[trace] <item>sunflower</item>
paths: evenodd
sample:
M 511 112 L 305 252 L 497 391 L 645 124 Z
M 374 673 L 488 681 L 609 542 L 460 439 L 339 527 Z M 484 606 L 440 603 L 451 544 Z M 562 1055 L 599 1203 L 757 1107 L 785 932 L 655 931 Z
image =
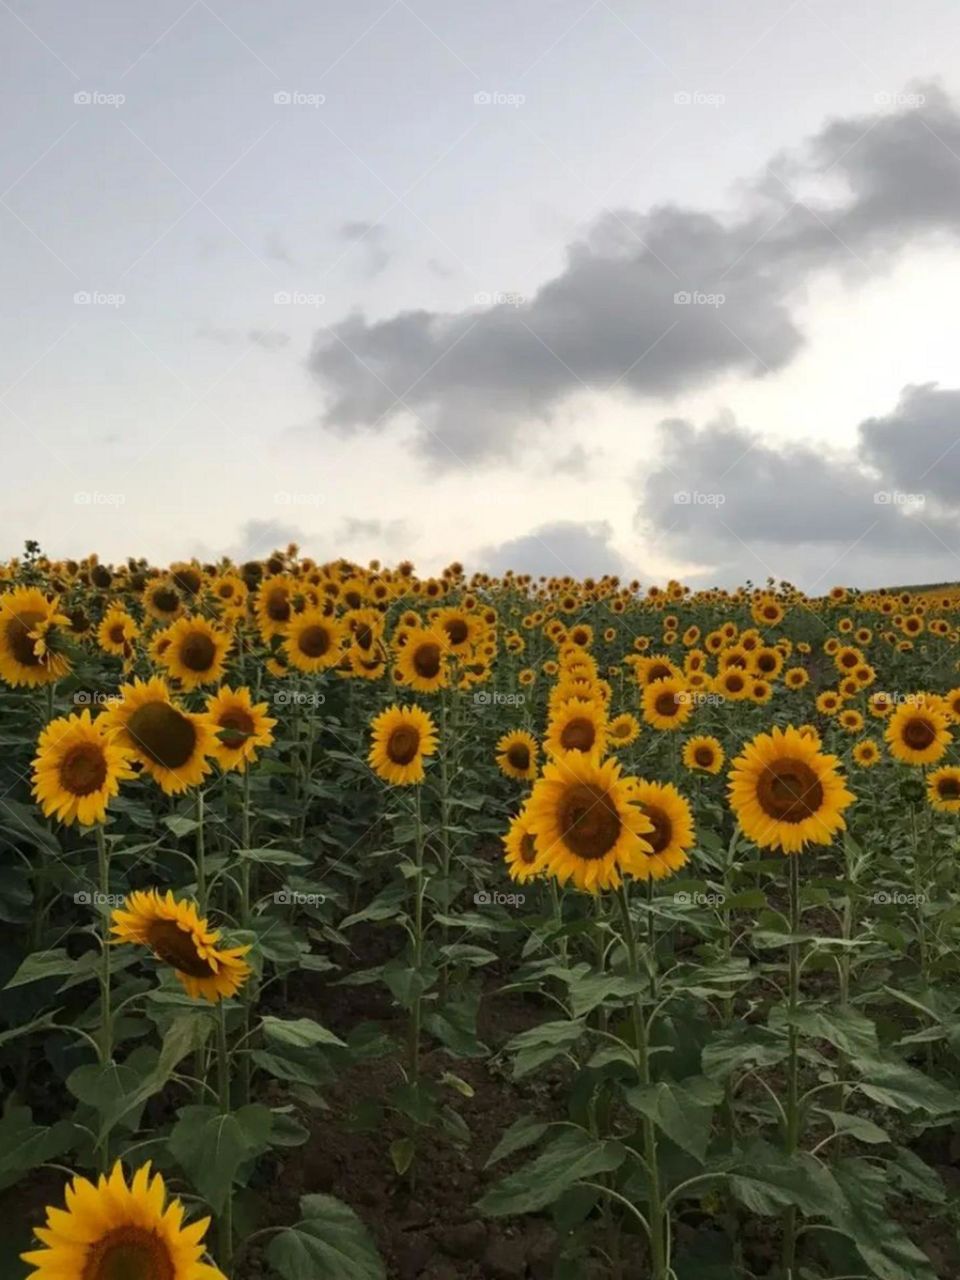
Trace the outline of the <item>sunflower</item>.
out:
M 263 580 L 260 586 L 256 602 L 256 614 L 261 635 L 266 640 L 278 635 L 283 635 L 294 614 L 293 597 L 297 588 L 296 579 L 282 574 L 273 574 Z
M 849 708 L 841 712 L 838 718 L 839 723 L 844 730 L 853 733 L 858 733 L 864 728 L 864 718 L 861 712 L 853 708 Z
M 58 611 L 58 599 L 48 600 L 38 588 L 22 587 L 0 595 L 0 677 L 10 685 L 34 687 L 54 683 L 71 669 L 66 658 L 56 651 L 57 628 L 70 628 L 70 619 Z
M 147 891 L 136 891 L 127 896 L 123 908 L 114 909 L 111 916 L 111 931 L 114 943 L 131 943 L 149 948 L 158 959 L 169 965 L 190 997 L 216 1003 L 235 994 L 244 984 L 252 969 L 242 958 L 251 947 L 220 948 L 221 932 L 210 928 L 206 918 L 200 916 L 194 902 L 176 901 L 169 890 L 164 897 L 155 888 Z
M 816 700 L 816 707 L 822 714 L 830 716 L 835 715 L 838 711 L 841 705 L 841 697 L 836 691 L 828 689 L 819 694 Z
M 685 766 L 692 770 L 716 774 L 720 771 L 724 762 L 725 754 L 720 742 L 712 736 L 698 736 L 688 739 L 683 748 L 682 760 Z
M 797 690 L 803 688 L 809 681 L 809 674 L 805 668 L 797 666 L 789 668 L 784 672 L 783 681 L 788 688 Z
M 341 660 L 344 637 L 343 626 L 332 617 L 326 617 L 320 609 L 309 608 L 293 617 L 286 631 L 283 647 L 291 666 L 307 673 L 314 673 L 336 665 Z
M 451 653 L 461 655 L 468 652 L 482 627 L 478 618 L 467 611 L 459 608 L 448 608 L 438 612 L 434 624 L 443 630 L 447 638 L 448 646 Z
M 660 879 L 676 871 L 687 862 L 687 851 L 693 846 L 695 838 L 693 816 L 688 802 L 672 784 L 636 779 L 631 788 L 631 802 L 637 805 L 653 826 L 653 830 L 644 837 L 651 847 L 651 852 L 647 856 L 650 874 L 654 879 Z
M 751 696 L 752 681 L 748 678 L 747 674 L 733 667 L 718 674 L 714 681 L 714 690 L 725 699 L 731 701 L 744 701 Z
M 371 726 L 373 738 L 368 758 L 371 768 L 385 781 L 392 785 L 408 785 L 422 782 L 425 776 L 423 758 L 435 753 L 437 746 L 437 736 L 435 724 L 428 713 L 416 705 L 402 706 L 395 705 L 386 709 L 373 719 Z
M 151 1177 L 150 1161 L 138 1168 L 128 1185 L 119 1160 L 108 1177 L 102 1173 L 96 1184 L 76 1175 L 65 1189 L 65 1210 L 47 1206 L 47 1224 L 34 1232 L 45 1247 L 20 1255 L 33 1269 L 28 1280 L 119 1280 L 125 1276 L 161 1280 L 227 1280 L 219 1269 L 202 1261 L 204 1253 L 203 1240 L 210 1222 L 209 1216 L 183 1226 L 184 1209 L 179 1199 L 167 1203 L 167 1188 L 159 1172 Z
M 533 780 L 537 774 L 537 763 L 538 747 L 535 739 L 530 733 L 523 730 L 516 730 L 508 733 L 501 737 L 496 746 L 498 766 L 505 775 L 520 780 Z
M 199 616 L 186 616 L 172 624 L 164 633 L 168 642 L 159 658 L 171 678 L 177 678 L 184 690 L 189 691 L 201 685 L 219 682 L 222 677 L 225 658 L 232 644 L 231 635 Z
M 272 729 L 277 720 L 267 716 L 267 703 L 253 704 L 250 691 L 246 686 L 233 691 L 228 685 L 224 685 L 206 699 L 206 711 L 211 719 L 218 740 L 211 753 L 223 769 L 243 772 L 248 765 L 255 762 L 257 749 L 270 746 L 273 742 Z
M 960 813 L 960 768 L 953 766 L 944 766 L 928 774 L 927 779 L 927 794 L 930 803 L 935 810 L 946 813 Z
M 529 817 L 525 806 L 517 816 L 513 818 L 503 841 L 508 872 L 512 880 L 523 884 L 541 872 L 535 837 L 529 825 Z
M 951 718 L 954 723 L 960 723 L 960 687 L 955 687 L 943 695 L 943 699 L 949 711 Z
M 881 756 L 880 747 L 876 741 L 866 737 L 854 745 L 852 753 L 852 757 L 855 764 L 863 768 L 871 768 L 879 762 Z
M 133 651 L 133 643 L 140 632 L 137 623 L 122 607 L 115 605 L 109 608 L 99 626 L 97 633 L 98 643 L 103 652 L 129 660 Z
M 561 885 L 572 879 L 576 887 L 591 892 L 620 886 L 623 871 L 644 879 L 649 875 L 648 858 L 653 849 L 645 838 L 654 826 L 640 809 L 630 803 L 632 781 L 621 777 L 619 764 L 613 758 L 602 762 L 581 753 L 571 753 L 548 765 L 532 791 L 526 807 L 526 819 L 535 839 L 540 868 L 554 876 Z
M 694 710 L 695 700 L 684 680 L 676 677 L 657 679 L 643 688 L 641 699 L 644 721 L 659 730 L 672 731 L 681 728 Z
M 607 733 L 606 711 L 601 701 L 595 698 L 571 698 L 553 709 L 544 741 L 544 749 L 550 756 L 559 757 L 572 753 L 599 756 L 604 752 Z
M 177 619 L 183 611 L 183 604 L 181 596 L 173 582 L 168 579 L 162 579 L 148 585 L 143 592 L 142 601 L 145 611 L 157 621 L 168 623 Z
M 118 794 L 120 782 L 135 775 L 129 767 L 129 753 L 113 742 L 103 729 L 103 717 L 93 720 L 88 709 L 81 713 L 51 721 L 40 735 L 33 765 L 33 793 L 46 817 L 55 817 L 69 826 L 77 821 L 84 826 L 105 822 L 108 802 Z
M 147 681 L 135 678 L 133 683 L 120 686 L 120 702 L 110 707 L 101 718 L 106 730 L 117 730 L 117 741 L 141 762 L 145 770 L 167 794 L 178 794 L 202 782 L 212 769 L 207 757 L 215 753 L 217 741 L 213 723 L 208 715 L 185 712 L 173 703 L 168 686 L 161 677 L 154 677 Z
M 919 694 L 898 706 L 889 719 L 884 735 L 892 755 L 901 763 L 917 765 L 933 764 L 940 760 L 951 741 L 950 727 L 951 713 L 941 699 L 929 695 Z
M 836 756 L 821 753 L 813 743 L 792 726 L 757 735 L 733 763 L 730 775 L 730 802 L 744 832 L 759 848 L 779 848 L 786 854 L 801 852 L 808 843 L 829 844 L 837 832 L 846 826 L 842 811 L 856 798 L 846 789 Z
M 448 665 L 446 660 L 449 650 L 446 632 L 439 628 L 416 628 L 408 634 L 396 657 L 396 666 L 401 675 L 402 682 L 417 692 L 430 693 L 446 686 L 448 682 Z
M 608 723 L 608 745 L 615 750 L 630 746 L 639 736 L 641 729 L 640 723 L 635 716 L 629 713 L 622 713 Z

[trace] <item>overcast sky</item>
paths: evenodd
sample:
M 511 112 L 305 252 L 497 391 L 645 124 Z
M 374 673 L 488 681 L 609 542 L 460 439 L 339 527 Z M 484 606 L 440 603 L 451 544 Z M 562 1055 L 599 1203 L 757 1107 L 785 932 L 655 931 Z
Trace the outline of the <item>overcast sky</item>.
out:
M 960 256 L 960 7 L 948 0 L 570 0 L 350 0 L 214 0 L 0 0 L 0 96 L 7 126 L 0 141 L 0 426 L 5 487 L 0 513 L 0 555 L 14 555 L 31 536 L 53 555 L 251 556 L 295 539 L 314 557 L 411 558 L 427 573 L 458 557 L 471 567 L 576 575 L 614 571 L 647 583 L 677 574 L 700 586 L 785 576 L 806 588 L 960 579 Z

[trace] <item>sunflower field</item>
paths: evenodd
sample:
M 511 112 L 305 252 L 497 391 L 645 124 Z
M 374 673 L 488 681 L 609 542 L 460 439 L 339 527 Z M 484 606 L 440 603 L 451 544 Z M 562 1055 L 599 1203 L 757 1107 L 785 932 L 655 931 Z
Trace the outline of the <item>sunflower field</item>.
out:
M 833 592 L 813 600 L 786 583 L 694 592 L 679 584 L 467 575 L 459 564 L 424 579 L 410 565 L 315 563 L 294 546 L 249 564 L 53 562 L 31 543 L 0 571 L 0 1269 L 1 1280 L 625 1280 L 949 1280 L 960 1276 L 960 746 L 960 590 Z

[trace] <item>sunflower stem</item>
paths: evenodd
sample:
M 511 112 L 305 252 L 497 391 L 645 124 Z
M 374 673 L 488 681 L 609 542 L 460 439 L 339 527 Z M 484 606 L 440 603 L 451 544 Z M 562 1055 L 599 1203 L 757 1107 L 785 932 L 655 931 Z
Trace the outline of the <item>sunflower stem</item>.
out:
M 106 923 L 104 924 L 101 942 L 101 1007 L 100 1052 L 102 1066 L 108 1064 L 112 1058 L 113 1046 L 111 1000 L 111 953 Z M 104 908 L 109 900 L 109 857 L 103 825 L 98 822 L 96 829 L 99 892 L 101 904 Z
M 669 1262 L 669 1228 L 664 1210 L 657 1154 L 657 1142 L 656 1129 L 651 1119 L 645 1117 L 643 1122 L 644 1156 L 647 1169 L 649 1220 L 647 1224 L 650 1244 L 651 1258 L 650 1280 L 666 1280 L 670 1273 Z M 627 951 L 630 973 L 636 984 L 631 1002 L 631 1013 L 639 1080 L 642 1086 L 649 1086 L 651 1082 L 648 1042 L 648 1028 L 639 1003 L 640 966 L 638 940 L 630 908 L 629 893 L 625 882 L 621 882 L 617 895 L 621 918 L 624 944 Z M 650 967 L 651 993 L 656 999 L 656 969 L 652 953 Z
M 789 1044 L 786 1113 L 785 1152 L 790 1159 L 796 1154 L 799 1144 L 800 1117 L 799 1098 L 799 1032 L 797 1020 L 800 998 L 799 976 L 800 972 L 800 944 L 797 939 L 800 928 L 800 881 L 799 868 L 800 854 L 789 855 L 790 869 L 790 928 L 791 940 L 789 944 L 789 1011 L 788 1040 Z M 782 1268 L 785 1280 L 794 1280 L 797 1231 L 796 1206 L 789 1206 L 784 1211 L 783 1230 Z
M 231 1107 L 230 1088 L 230 1066 L 227 1036 L 225 1001 L 221 999 L 218 1004 L 217 1031 L 218 1087 L 220 1113 L 225 1116 L 230 1114 Z M 223 1210 L 218 1224 L 219 1262 L 222 1267 L 229 1268 L 232 1262 L 233 1242 L 232 1210 L 233 1191 L 232 1185 L 228 1188 Z
M 240 922 L 243 929 L 249 929 L 251 910 L 251 859 L 244 856 L 241 860 L 240 877 L 241 900 L 240 907 Z M 250 781 L 251 765 L 247 760 L 243 773 L 243 789 L 241 827 L 241 848 L 246 851 L 250 848 L 251 828 L 250 799 Z M 251 979 L 244 986 L 241 997 L 243 1012 L 243 1035 L 244 1039 L 250 1034 L 252 1006 L 255 998 L 255 976 L 251 974 Z M 241 1106 L 249 1103 L 252 1069 L 250 1055 L 245 1053 L 241 1056 L 239 1089 Z
M 196 845 L 197 897 L 200 915 L 204 916 L 206 909 L 207 887 L 205 852 L 204 823 L 204 791 L 202 787 L 197 792 L 196 808 L 197 820 Z
M 411 1006 L 410 1029 L 410 1077 L 415 1084 L 419 1078 L 419 1067 L 421 1008 L 421 999 L 419 988 L 423 954 L 424 849 L 425 845 L 420 785 L 417 785 L 415 807 L 415 861 L 416 867 L 414 913 L 414 948 L 413 965 L 416 977 L 414 985 L 415 995 Z

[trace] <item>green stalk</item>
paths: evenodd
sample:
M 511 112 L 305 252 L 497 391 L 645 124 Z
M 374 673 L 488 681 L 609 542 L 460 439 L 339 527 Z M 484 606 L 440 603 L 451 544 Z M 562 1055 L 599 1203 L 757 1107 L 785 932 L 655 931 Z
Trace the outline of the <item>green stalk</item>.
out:
M 448 829 L 449 817 L 449 780 L 448 757 L 450 742 L 447 732 L 447 698 L 445 689 L 441 692 L 440 709 L 440 829 L 442 878 L 444 896 L 444 915 L 448 912 L 450 905 L 450 890 L 449 881 L 451 857 L 451 848 Z M 440 984 L 440 1001 L 445 1003 L 448 987 L 448 965 L 445 957 L 441 966 Z M 442 945 L 446 947 L 448 936 L 448 928 L 445 922 L 442 926 Z
M 113 1049 L 111 998 L 111 954 L 108 927 L 104 924 L 101 942 L 101 1010 L 100 1049 L 101 1062 L 104 1066 L 111 1061 Z M 109 900 L 109 858 L 103 825 L 98 823 L 96 827 L 96 834 L 98 858 L 98 877 L 101 908 L 106 906 Z
M 207 888 L 205 854 L 204 819 L 204 791 L 202 787 L 197 794 L 196 810 L 197 816 L 196 850 L 197 892 L 198 908 L 201 916 L 205 914 L 206 908 Z
M 650 1280 L 667 1280 L 669 1275 L 668 1238 L 658 1163 L 656 1129 L 650 1118 L 643 1118 L 644 1155 L 649 1181 L 649 1220 L 648 1225 L 651 1254 Z M 651 1082 L 646 1021 L 641 1012 L 638 995 L 635 991 L 632 997 L 632 1022 L 636 1049 L 638 1074 L 641 1085 L 648 1086 Z M 622 883 L 617 894 L 622 923 L 623 939 L 627 950 L 630 975 L 639 983 L 640 971 L 637 939 L 631 914 L 626 884 Z M 655 956 L 651 953 L 650 964 L 651 994 L 656 1000 L 656 973 Z M 654 930 L 651 926 L 648 936 L 655 942 Z
M 416 865 L 414 915 L 414 966 L 417 976 L 415 987 L 416 993 L 411 1007 L 409 1037 L 410 1077 L 415 1084 L 419 1079 L 420 1061 L 421 996 L 419 989 L 419 977 L 422 966 L 423 950 L 424 856 L 425 837 L 422 816 L 421 793 L 418 785 L 416 792 L 415 815 L 415 861 Z
M 240 874 L 241 888 L 240 919 L 241 928 L 249 930 L 251 914 L 251 860 L 244 856 L 241 860 Z M 250 846 L 251 825 L 250 810 L 250 782 L 251 764 L 246 762 L 243 775 L 243 791 L 241 825 L 241 848 L 246 851 Z M 242 1038 L 245 1045 L 250 1032 L 252 1008 L 255 997 L 255 978 L 252 974 L 240 993 L 243 1012 Z M 249 1052 L 241 1056 L 239 1089 L 241 1105 L 247 1105 L 250 1097 L 252 1066 Z
M 792 1158 L 798 1150 L 800 1133 L 799 1090 L 799 1033 L 796 1022 L 800 996 L 799 981 L 799 942 L 795 940 L 800 931 L 800 900 L 799 853 L 789 856 L 790 868 L 790 923 L 791 941 L 789 945 L 789 1042 L 786 1114 L 785 1154 Z M 790 1206 L 784 1210 L 782 1265 L 785 1280 L 794 1280 L 797 1228 L 796 1206 Z
M 231 1110 L 230 1091 L 230 1067 L 227 1037 L 225 1002 L 221 999 L 218 1006 L 217 1033 L 218 1087 L 220 1114 L 224 1116 L 229 1115 Z M 232 1184 L 227 1193 L 223 1210 L 218 1223 L 219 1260 L 221 1266 L 229 1269 L 232 1261 L 233 1241 L 232 1209 L 233 1190 Z

